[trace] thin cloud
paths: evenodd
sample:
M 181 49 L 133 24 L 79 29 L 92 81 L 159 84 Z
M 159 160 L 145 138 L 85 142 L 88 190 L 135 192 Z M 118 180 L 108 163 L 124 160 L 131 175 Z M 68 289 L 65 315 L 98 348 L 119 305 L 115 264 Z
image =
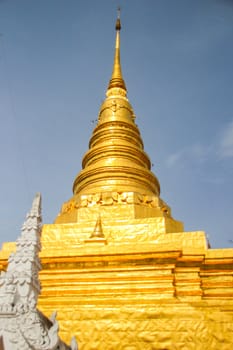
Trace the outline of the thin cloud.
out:
M 210 176 L 206 176 L 201 178 L 201 180 L 202 182 L 211 184 L 216 185 L 222 185 L 224 182 L 224 177 L 218 176 L 218 177 L 213 175 L 212 173 Z
M 183 156 L 183 151 L 178 151 L 178 152 L 170 154 L 166 160 L 166 163 L 167 167 L 171 168 L 172 167 L 178 163 L 180 159 L 181 160 Z
M 225 128 L 223 132 L 220 140 L 220 144 L 219 151 L 218 153 L 221 158 L 233 157 L 233 121 L 231 121 Z
M 176 151 L 170 154 L 167 158 L 165 162 L 167 167 L 170 168 L 175 166 L 179 163 L 188 162 L 203 163 L 209 159 L 215 160 L 220 159 L 233 158 L 233 120 L 225 125 L 221 134 L 220 134 L 212 145 L 205 145 L 198 143 Z
M 191 161 L 197 163 L 201 163 L 205 161 L 208 157 L 211 152 L 211 146 L 205 146 L 198 143 L 191 146 L 178 151 L 171 154 L 167 157 L 166 162 L 167 167 L 170 168 L 176 165 L 177 163 L 187 161 Z

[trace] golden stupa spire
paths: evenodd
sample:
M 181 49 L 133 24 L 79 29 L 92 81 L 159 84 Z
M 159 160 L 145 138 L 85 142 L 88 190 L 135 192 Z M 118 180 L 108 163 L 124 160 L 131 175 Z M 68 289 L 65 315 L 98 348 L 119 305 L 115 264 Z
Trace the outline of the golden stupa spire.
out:
M 120 31 L 121 25 L 119 11 L 116 23 L 116 40 L 113 70 L 106 94 L 106 98 L 101 106 L 98 118 L 98 122 L 89 141 L 89 149 L 83 158 L 82 164 L 83 170 L 79 173 L 74 182 L 73 189 L 74 195 L 79 196 L 89 194 L 93 194 L 111 192 L 117 193 L 130 192 L 135 192 L 158 196 L 160 191 L 159 183 L 155 176 L 150 170 L 151 166 L 150 159 L 143 149 L 143 144 L 138 127 L 135 123 L 135 117 L 133 109 L 127 98 L 127 90 L 122 76 L 120 60 Z
M 78 173 L 73 185 L 73 198 L 63 206 L 62 213 L 58 218 L 56 222 L 62 222 L 79 221 L 85 219 L 84 208 L 91 209 L 93 216 L 100 212 L 106 218 L 107 212 L 106 207 L 114 205 L 114 212 L 109 213 L 110 216 L 125 217 L 125 211 L 121 207 L 128 211 L 132 205 L 132 215 L 136 215 L 138 206 L 146 206 L 149 208 L 152 202 L 155 207 L 159 203 L 160 189 L 159 181 L 151 171 L 151 163 L 149 158 L 144 149 L 143 141 L 141 137 L 140 132 L 135 122 L 135 115 L 132 107 L 127 97 L 127 92 L 125 83 L 122 74 L 120 60 L 120 31 L 121 27 L 119 10 L 116 25 L 116 39 L 113 68 L 112 74 L 107 88 L 106 97 L 100 108 L 97 125 L 95 127 L 89 142 L 89 148 L 82 160 L 82 170 Z M 157 210 L 154 206 L 153 210 Z
M 120 15 L 120 8 L 118 8 L 118 15 L 117 17 L 115 29 L 116 29 L 116 35 L 115 52 L 113 68 L 112 75 L 109 83 L 108 90 L 115 87 L 124 89 L 126 92 L 126 88 L 125 83 L 123 79 L 121 68 L 120 57 L 120 32 L 121 28 Z

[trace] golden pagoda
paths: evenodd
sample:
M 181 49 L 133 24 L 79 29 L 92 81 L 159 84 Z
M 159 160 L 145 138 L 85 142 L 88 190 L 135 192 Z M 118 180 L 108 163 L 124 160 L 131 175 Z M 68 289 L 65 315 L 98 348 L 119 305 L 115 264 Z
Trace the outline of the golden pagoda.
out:
M 60 327 L 60 336 L 66 342 L 74 333 L 78 341 L 80 350 L 186 350 L 213 349 L 228 350 L 233 349 L 233 249 L 210 249 L 204 231 L 184 232 L 182 223 L 172 218 L 170 208 L 160 197 L 160 187 L 158 179 L 151 171 L 151 162 L 144 150 L 143 142 L 136 124 L 134 111 L 128 100 L 126 86 L 122 74 L 120 59 L 120 33 L 121 25 L 119 15 L 116 22 L 116 39 L 113 69 L 105 99 L 100 108 L 98 120 L 89 142 L 89 148 L 82 160 L 82 169 L 75 179 L 73 186 L 73 197 L 62 205 L 61 211 L 53 224 L 44 225 L 41 238 L 42 250 L 40 254 L 42 265 L 40 276 L 42 291 L 39 300 L 39 308 L 47 315 L 57 308 Z M 14 247 L 14 243 L 5 243 L 0 254 L 0 269 L 6 269 L 7 259 Z

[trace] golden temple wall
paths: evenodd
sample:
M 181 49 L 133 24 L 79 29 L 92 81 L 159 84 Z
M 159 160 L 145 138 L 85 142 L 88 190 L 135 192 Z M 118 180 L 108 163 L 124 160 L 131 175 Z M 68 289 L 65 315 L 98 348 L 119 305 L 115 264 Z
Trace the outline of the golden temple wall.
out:
M 61 336 L 67 343 L 72 335 L 76 335 L 80 350 L 110 350 L 193 349 L 224 349 L 229 350 L 233 348 L 233 249 L 208 249 L 204 232 L 159 233 L 157 223 L 161 229 L 166 222 L 160 218 L 160 223 L 151 218 L 138 220 L 102 223 L 105 238 L 89 240 L 90 235 L 96 223 L 82 224 L 44 225 L 42 237 L 42 250 L 41 254 L 42 268 L 40 275 L 42 286 L 42 293 L 39 300 L 39 308 L 48 316 L 57 309 Z M 5 243 L 0 254 L 1 269 L 6 268 L 7 258 L 14 245 Z
M 228 258 L 233 252 L 222 250 L 222 258 L 216 257 L 220 251 L 203 254 L 183 255 L 181 250 L 167 250 L 161 247 L 146 249 L 141 246 L 141 253 L 123 253 L 111 250 L 111 254 L 107 253 L 106 245 L 98 248 L 98 243 L 90 248 L 86 248 L 76 256 L 54 259 L 50 262 L 45 257 L 41 274 L 43 290 L 40 300 L 40 308 L 49 315 L 55 309 L 59 310 L 58 316 L 61 327 L 61 336 L 66 340 L 70 339 L 71 334 L 76 334 L 81 350 L 104 349 L 108 350 L 179 349 L 232 349 L 233 343 L 233 305 L 232 260 Z

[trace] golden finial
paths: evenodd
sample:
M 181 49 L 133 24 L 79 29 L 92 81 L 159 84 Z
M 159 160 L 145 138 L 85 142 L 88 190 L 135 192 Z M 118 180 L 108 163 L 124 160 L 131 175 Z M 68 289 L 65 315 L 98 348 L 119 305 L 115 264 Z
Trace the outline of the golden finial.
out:
M 112 75 L 111 79 L 109 83 L 108 90 L 110 90 L 112 88 L 121 88 L 125 90 L 126 92 L 126 88 L 125 83 L 122 76 L 120 58 L 120 31 L 121 27 L 120 16 L 120 8 L 118 8 L 117 18 L 116 23 L 115 30 L 116 28 L 116 36 L 115 53 L 113 69 Z
M 120 11 L 121 11 L 120 7 L 118 7 L 117 12 L 117 19 L 115 28 L 118 32 L 119 31 L 121 30 L 120 15 Z

